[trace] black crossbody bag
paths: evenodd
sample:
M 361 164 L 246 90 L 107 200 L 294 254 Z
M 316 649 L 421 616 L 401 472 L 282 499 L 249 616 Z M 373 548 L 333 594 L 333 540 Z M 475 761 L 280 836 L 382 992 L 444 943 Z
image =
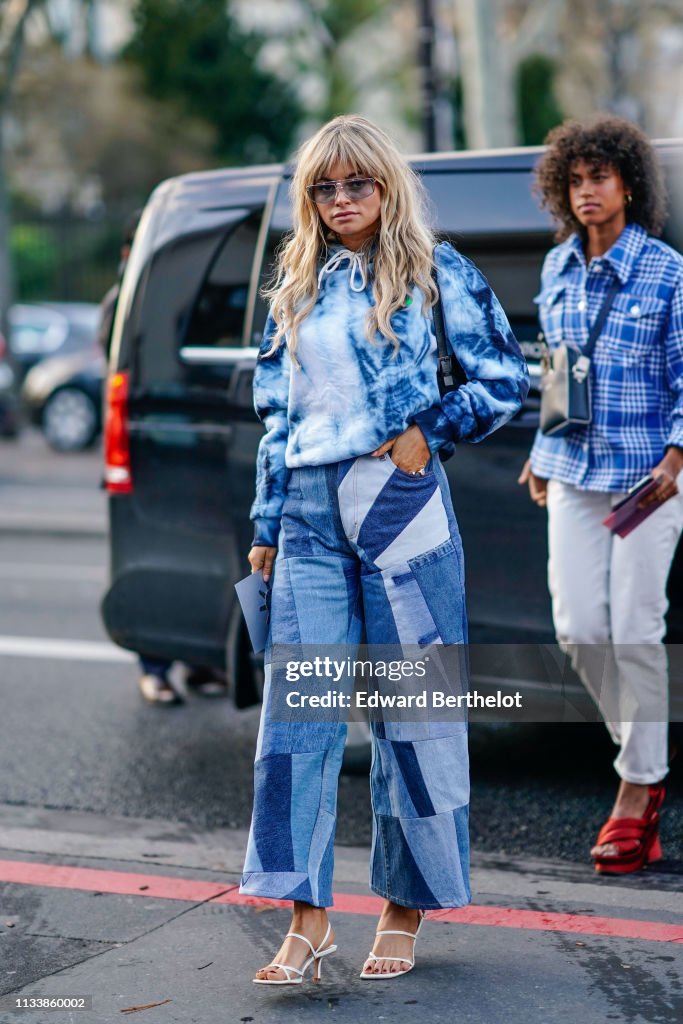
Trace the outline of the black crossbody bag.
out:
M 446 334 L 443 308 L 437 275 L 436 266 L 431 273 L 436 285 L 438 297 L 433 307 L 434 328 L 437 342 L 438 356 L 437 377 L 440 396 L 442 397 L 449 392 L 457 390 L 461 385 L 467 382 L 468 378 L 456 355 L 450 351 Z
M 540 430 L 545 436 L 562 437 L 578 428 L 590 424 L 592 417 L 592 403 L 590 370 L 592 354 L 614 299 L 621 286 L 617 278 L 608 291 L 594 323 L 590 330 L 587 342 L 583 350 L 577 350 L 564 343 L 545 353 L 542 362 L 541 397 L 540 408 Z

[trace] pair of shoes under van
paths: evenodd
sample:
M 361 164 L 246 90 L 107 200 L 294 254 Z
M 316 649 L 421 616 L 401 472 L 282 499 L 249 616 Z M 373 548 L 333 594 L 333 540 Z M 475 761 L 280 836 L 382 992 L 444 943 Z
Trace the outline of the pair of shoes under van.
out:
M 189 691 L 203 697 L 218 697 L 227 696 L 228 692 L 227 680 L 223 674 L 217 670 L 200 667 L 188 669 L 185 681 L 186 686 Z
M 165 676 L 148 673 L 141 676 L 138 684 L 140 693 L 143 699 L 150 704 L 171 706 L 183 703 L 183 698 Z

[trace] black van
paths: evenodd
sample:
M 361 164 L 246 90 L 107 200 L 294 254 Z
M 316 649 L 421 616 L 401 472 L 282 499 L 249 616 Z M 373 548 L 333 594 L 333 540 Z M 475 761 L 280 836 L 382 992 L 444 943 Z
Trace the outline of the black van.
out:
M 105 625 L 113 641 L 136 652 L 226 668 L 238 707 L 259 699 L 233 583 L 247 573 L 252 529 L 248 514 L 254 491 L 255 457 L 262 429 L 252 407 L 252 373 L 267 311 L 258 291 L 271 272 L 274 250 L 290 224 L 289 169 L 275 165 L 188 175 L 164 182 L 152 195 L 143 214 L 122 285 L 114 329 L 108 389 L 108 416 L 105 439 L 111 549 L 111 582 L 102 606 Z M 531 195 L 531 170 L 541 151 L 540 147 L 505 151 L 438 154 L 413 159 L 432 199 L 435 229 L 476 262 L 495 290 L 527 355 L 536 385 L 519 415 L 480 446 L 461 445 L 446 465 L 465 547 L 471 639 L 478 642 L 550 642 L 553 636 L 546 582 L 545 516 L 515 482 L 536 430 L 538 403 L 536 296 L 542 258 L 552 243 L 552 225 Z M 672 194 L 672 212 L 666 239 L 683 250 L 683 140 L 657 142 Z M 683 641 L 683 544 L 670 577 L 669 640 Z

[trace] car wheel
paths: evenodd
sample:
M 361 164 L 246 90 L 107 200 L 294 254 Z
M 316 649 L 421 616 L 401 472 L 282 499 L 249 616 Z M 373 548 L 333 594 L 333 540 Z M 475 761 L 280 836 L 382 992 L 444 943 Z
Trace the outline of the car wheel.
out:
M 46 402 L 42 413 L 42 428 L 47 441 L 54 449 L 62 451 L 72 451 L 81 450 L 93 444 L 98 432 L 98 416 L 94 401 L 80 388 L 66 387 L 55 391 Z

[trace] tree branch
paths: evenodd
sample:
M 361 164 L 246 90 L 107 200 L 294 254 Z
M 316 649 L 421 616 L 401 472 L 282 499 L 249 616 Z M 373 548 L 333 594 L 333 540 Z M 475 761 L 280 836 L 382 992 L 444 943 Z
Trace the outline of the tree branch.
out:
M 0 118 L 4 115 L 7 109 L 20 64 L 24 45 L 26 24 L 30 15 L 44 0 L 25 0 L 23 10 L 17 19 L 8 40 L 5 72 L 0 93 Z
M 512 38 L 507 40 L 513 64 L 517 64 L 537 48 L 539 42 L 548 31 L 556 29 L 562 9 L 565 5 L 565 0 L 540 0 L 540 2 L 532 3 L 523 16 Z

